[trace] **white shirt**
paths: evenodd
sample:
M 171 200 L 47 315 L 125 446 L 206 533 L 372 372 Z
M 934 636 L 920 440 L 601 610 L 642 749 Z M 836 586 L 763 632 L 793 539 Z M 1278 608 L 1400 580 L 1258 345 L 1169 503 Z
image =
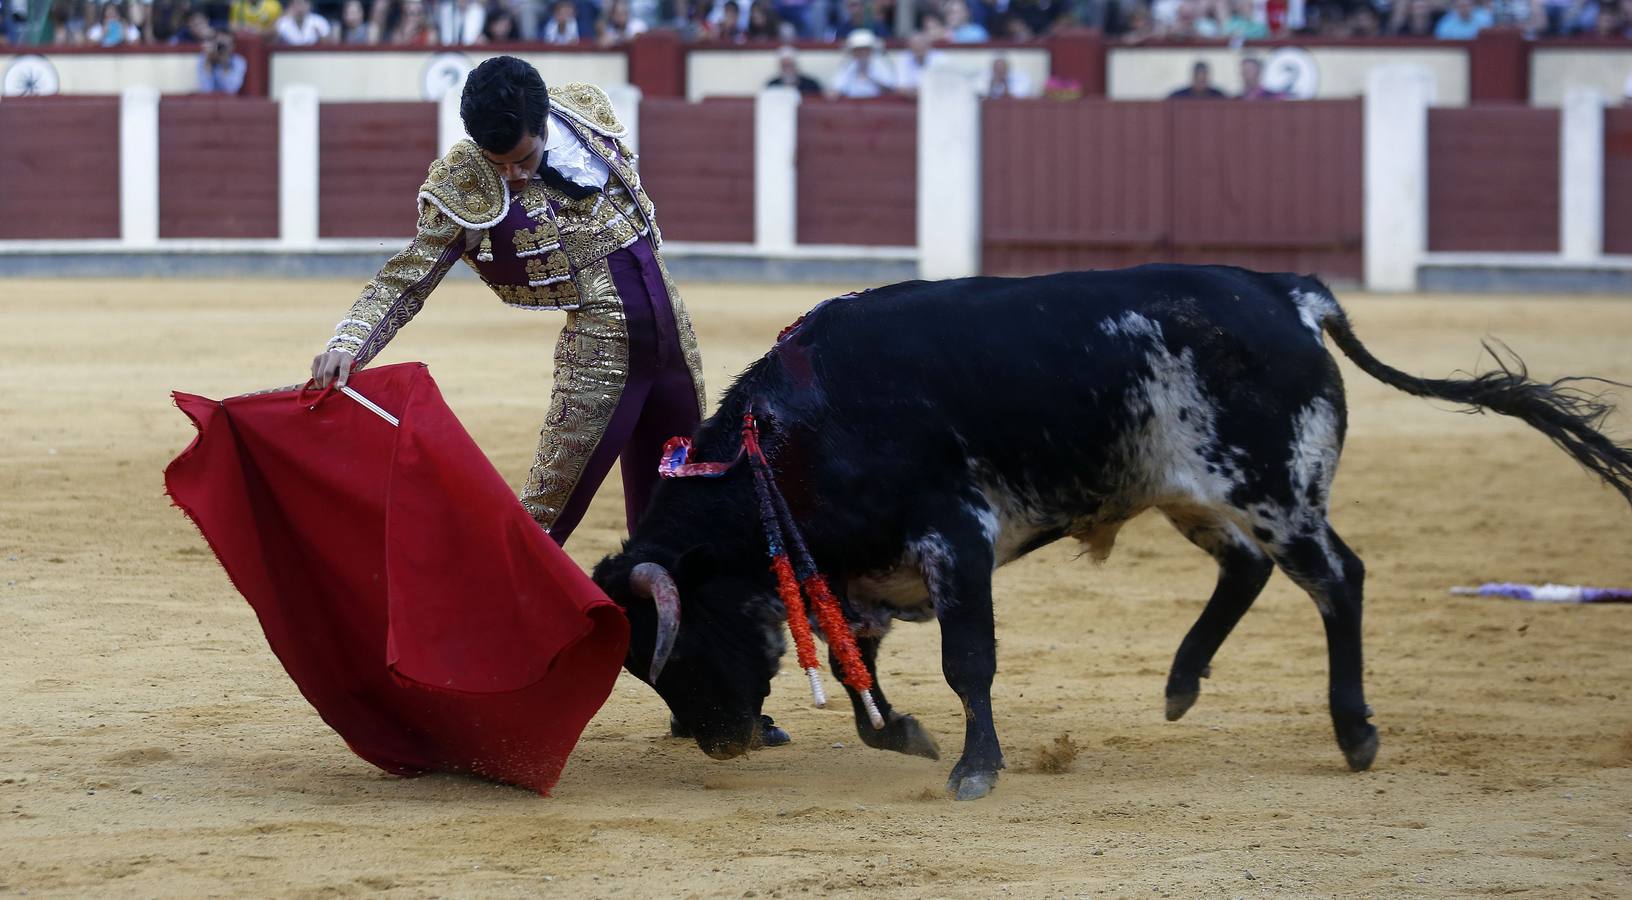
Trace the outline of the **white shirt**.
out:
M 1033 85 L 1028 75 L 1023 71 L 1011 67 L 1008 71 L 1006 78 L 1006 92 L 998 92 L 997 96 L 1004 96 L 1012 98 L 1020 98 L 1033 96 Z M 980 94 L 984 97 L 994 96 L 993 85 L 994 78 L 988 76 L 980 87 Z
M 568 179 L 582 186 L 603 189 L 610 177 L 610 171 L 604 159 L 585 145 L 559 114 L 551 113 L 548 120 L 545 147 L 546 163 Z
M 486 9 L 481 3 L 472 3 L 461 12 L 455 2 L 447 2 L 440 8 L 438 19 L 439 31 L 444 43 L 467 45 L 476 43 L 482 35 L 486 17 Z
M 880 96 L 884 89 L 894 89 L 897 82 L 893 71 L 887 59 L 875 52 L 870 60 L 865 78 L 855 58 L 848 59 L 832 81 L 832 90 L 843 98 L 872 98 Z
M 281 43 L 296 46 L 306 46 L 316 44 L 330 34 L 330 24 L 325 18 L 314 13 L 308 13 L 303 23 L 296 23 L 292 16 L 284 15 L 276 22 L 276 34 Z
M 898 68 L 900 75 L 898 88 L 915 90 L 921 87 L 921 83 L 924 72 L 931 67 L 940 63 L 945 56 L 940 50 L 932 49 L 926 53 L 924 61 L 920 64 L 910 51 L 903 52 L 899 57 Z

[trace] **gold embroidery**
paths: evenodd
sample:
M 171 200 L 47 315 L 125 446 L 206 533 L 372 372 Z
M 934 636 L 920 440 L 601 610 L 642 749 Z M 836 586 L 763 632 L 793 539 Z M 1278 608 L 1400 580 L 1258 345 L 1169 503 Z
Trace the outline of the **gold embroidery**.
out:
M 616 119 L 609 96 L 597 86 L 585 83 L 575 82 L 550 88 L 549 93 L 552 105 L 569 118 L 599 133 L 619 139 L 628 133 L 626 127 Z
M 535 461 L 521 495 L 522 504 L 540 525 L 546 529 L 553 525 L 582 476 L 583 470 L 599 443 L 615 411 L 628 376 L 627 322 L 607 264 L 603 259 L 577 275 L 583 301 L 581 308 L 571 313 L 557 343 L 551 405 L 542 429 Z
M 420 188 L 421 200 L 429 199 L 442 208 L 454 218 L 472 227 L 485 227 L 495 223 L 505 212 L 506 187 L 491 164 L 486 161 L 473 141 L 466 139 L 457 142 L 448 154 L 432 163 L 425 181 Z
M 539 286 L 570 277 L 571 273 L 566 254 L 557 249 L 546 256 L 528 258 L 526 265 L 526 272 L 531 285 Z
M 708 408 L 699 347 L 688 312 L 660 254 L 654 253 L 668 296 L 682 351 L 694 385 L 700 417 L 706 417 Z
M 513 306 L 528 308 L 551 309 L 577 309 L 580 304 L 578 288 L 571 279 L 550 284 L 538 286 L 525 285 L 488 285 L 502 301 Z
M 512 239 L 516 254 L 522 257 L 533 256 L 559 247 L 559 235 L 555 223 L 546 218 L 533 229 L 517 229 Z
M 354 353 L 357 367 L 365 366 L 421 308 L 425 299 L 458 257 L 447 250 L 456 239 L 462 242 L 463 229 L 433 205 L 423 203 L 416 236 L 408 247 L 391 258 L 364 288 L 336 330 L 327 349 L 339 349 Z

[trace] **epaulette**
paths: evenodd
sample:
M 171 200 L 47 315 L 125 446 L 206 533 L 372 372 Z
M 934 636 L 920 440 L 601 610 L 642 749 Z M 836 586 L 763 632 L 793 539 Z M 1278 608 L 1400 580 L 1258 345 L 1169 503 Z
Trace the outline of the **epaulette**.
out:
M 609 96 L 600 88 L 588 83 L 575 82 L 550 88 L 549 93 L 552 109 L 594 132 L 613 139 L 621 139 L 627 137 L 627 127 L 616 118 Z
M 482 155 L 477 145 L 469 139 L 462 139 L 444 156 L 433 163 L 418 195 L 420 202 L 430 202 L 464 228 L 490 229 L 505 217 L 510 203 L 509 189 L 492 165 Z

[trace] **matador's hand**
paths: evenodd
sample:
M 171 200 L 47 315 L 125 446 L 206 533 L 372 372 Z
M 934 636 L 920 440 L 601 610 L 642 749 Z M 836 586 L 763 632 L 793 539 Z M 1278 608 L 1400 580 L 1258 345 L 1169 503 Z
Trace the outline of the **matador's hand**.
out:
M 356 357 L 342 351 L 330 350 L 315 357 L 312 364 L 312 378 L 317 388 L 327 388 L 332 381 L 338 387 L 344 387 Z

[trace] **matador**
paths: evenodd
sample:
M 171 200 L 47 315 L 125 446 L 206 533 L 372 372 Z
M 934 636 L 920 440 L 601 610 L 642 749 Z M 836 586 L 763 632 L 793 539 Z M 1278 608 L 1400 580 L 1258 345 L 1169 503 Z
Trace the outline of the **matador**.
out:
M 615 459 L 621 457 L 627 526 L 632 530 L 654 490 L 661 447 L 673 435 L 689 435 L 699 423 L 705 399 L 697 343 L 685 307 L 664 266 L 653 206 L 634 167 L 635 155 L 604 91 L 578 82 L 547 90 L 537 71 L 523 60 L 500 56 L 485 61 L 469 75 L 461 97 L 461 115 L 469 137 L 432 164 L 420 191 L 417 236 L 368 282 L 312 368 L 318 386 L 344 382 L 347 371 L 366 365 L 418 311 L 449 269 L 462 258 L 505 304 L 524 310 L 566 311 L 568 319 L 556 345 L 554 385 L 533 466 L 521 495 L 522 504 L 557 543 L 565 543 Z

